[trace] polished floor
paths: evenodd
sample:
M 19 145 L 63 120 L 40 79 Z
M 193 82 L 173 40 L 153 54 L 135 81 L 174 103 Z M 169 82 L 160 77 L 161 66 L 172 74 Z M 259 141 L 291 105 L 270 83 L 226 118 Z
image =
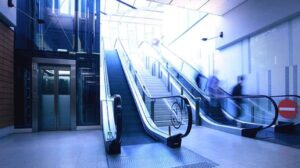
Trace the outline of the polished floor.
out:
M 5 137 L 0 139 L 0 168 L 107 168 L 107 161 L 103 144 L 103 138 L 100 131 L 64 131 L 60 132 L 43 132 L 37 133 L 15 134 Z
M 83 131 L 42 132 L 38 133 L 14 134 L 0 139 L 0 168 L 57 168 L 61 167 L 66 168 L 70 167 L 79 168 L 134 167 L 141 167 L 137 162 L 144 163 L 145 167 L 151 167 L 151 164 L 161 167 L 207 167 L 230 168 L 298 168 L 300 164 L 300 150 L 298 149 L 272 143 L 243 137 L 238 136 L 203 127 L 194 127 L 190 135 L 183 140 L 181 149 L 175 150 L 158 143 L 139 145 L 134 146 L 132 145 L 122 147 L 122 154 L 115 156 L 106 156 L 103 144 L 102 132 L 97 130 Z M 156 153 L 151 155 L 149 151 Z
M 183 142 L 183 146 L 204 156 L 212 160 L 218 164 L 220 168 L 300 168 L 300 151 L 299 149 L 264 141 L 248 138 L 230 134 L 216 130 L 211 129 L 203 127 L 194 127 L 190 135 Z

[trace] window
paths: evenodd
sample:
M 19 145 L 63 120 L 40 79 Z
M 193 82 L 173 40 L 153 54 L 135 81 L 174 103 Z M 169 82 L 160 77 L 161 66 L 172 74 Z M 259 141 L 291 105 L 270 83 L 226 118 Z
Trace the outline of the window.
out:
M 74 2 L 75 4 L 75 0 L 59 0 L 59 13 L 63 15 L 69 15 L 73 16 L 74 14 L 75 6 Z
M 75 0 L 52 0 L 52 12 L 53 14 L 68 15 L 72 16 L 74 15 L 75 7 Z M 57 10 L 58 9 L 60 10 Z

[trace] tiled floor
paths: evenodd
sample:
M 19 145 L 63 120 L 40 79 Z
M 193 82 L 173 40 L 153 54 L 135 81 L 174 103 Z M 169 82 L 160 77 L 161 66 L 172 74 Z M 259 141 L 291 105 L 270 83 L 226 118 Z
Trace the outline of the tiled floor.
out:
M 300 150 L 298 149 L 280 145 L 264 141 L 252 139 L 230 134 L 216 130 L 211 129 L 203 127 L 193 127 L 191 134 L 187 138 L 183 140 L 183 146 L 201 155 L 218 163 L 220 168 L 300 168 Z
M 5 137 L 0 139 L 0 168 L 71 168 L 106 168 L 107 164 L 103 141 L 102 132 L 98 131 L 63 131 L 61 132 L 44 132 L 38 133 L 16 134 Z
M 5 137 L 0 139 L 0 167 L 3 168 L 52 168 L 61 167 L 66 168 L 70 167 L 87 168 L 108 167 L 107 158 L 104 151 L 102 131 L 79 131 L 45 132 L 38 133 L 16 134 Z M 220 168 L 298 168 L 300 164 L 300 150 L 293 148 L 262 141 L 242 137 L 202 127 L 194 127 L 190 135 L 182 141 L 183 149 L 209 159 L 219 165 Z M 125 155 L 129 158 L 136 158 L 137 154 L 131 154 L 126 150 L 130 147 L 133 152 L 134 146 L 125 146 L 123 150 L 121 157 Z M 150 148 L 148 143 L 146 147 L 137 146 L 137 150 Z M 153 152 L 159 151 L 158 147 L 154 147 Z M 162 145 L 154 144 L 153 146 L 163 147 Z M 170 156 L 177 156 L 171 152 Z M 144 151 L 138 151 L 140 154 Z

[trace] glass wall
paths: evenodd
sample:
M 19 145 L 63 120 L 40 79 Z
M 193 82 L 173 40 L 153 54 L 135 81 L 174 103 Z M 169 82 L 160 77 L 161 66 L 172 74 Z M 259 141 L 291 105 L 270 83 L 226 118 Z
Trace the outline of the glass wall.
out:
M 141 42 L 146 41 L 150 42 L 154 39 L 159 39 L 161 38 L 163 14 L 159 7 L 155 6 L 159 4 L 143 1 L 136 1 L 136 3 L 132 3 L 135 1 L 125 1 L 126 3 L 131 4 L 139 9 L 133 9 L 127 6 L 116 1 L 112 1 L 104 0 L 101 5 L 102 7 L 101 11 L 104 13 L 101 17 L 101 34 L 104 39 L 104 45 L 106 49 L 110 49 L 114 48 L 115 39 L 120 38 L 128 52 L 132 54 L 136 54 L 137 48 Z M 154 7 L 150 6 L 154 5 Z
M 35 4 L 35 10 L 34 17 L 37 21 L 33 24 L 34 28 L 34 48 L 39 50 L 52 51 L 69 51 L 92 52 L 99 52 L 99 48 L 100 16 L 100 2 L 95 0 L 90 1 L 86 0 L 37 0 Z

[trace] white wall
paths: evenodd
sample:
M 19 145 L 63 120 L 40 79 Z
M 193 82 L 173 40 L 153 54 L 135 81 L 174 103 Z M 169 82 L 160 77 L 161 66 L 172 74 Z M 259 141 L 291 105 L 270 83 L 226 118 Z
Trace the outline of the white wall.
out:
M 5 18 L 11 22 L 11 24 L 16 25 L 16 8 L 14 8 L 9 8 L 7 4 L 8 4 L 7 0 L 0 0 L 0 14 L 4 16 Z M 16 0 L 13 0 L 13 3 L 15 6 L 16 7 L 17 3 Z
M 213 37 L 217 34 L 216 30 L 218 26 L 218 20 L 221 19 L 217 16 L 209 15 L 204 18 L 203 16 L 196 13 L 194 13 L 193 20 L 197 20 L 203 18 L 201 21 L 184 34 L 176 41 L 174 43 L 170 44 L 164 42 L 170 49 L 194 67 L 200 71 L 207 76 L 211 74 L 213 67 L 212 63 L 213 61 L 215 46 L 215 40 L 204 41 L 200 40 L 205 37 L 208 38 Z M 175 33 L 168 34 L 167 28 L 171 33 L 171 26 L 175 27 L 179 24 L 175 18 L 177 18 L 177 15 L 183 15 L 183 13 L 174 13 L 173 17 L 168 18 L 168 26 L 163 27 L 165 36 L 170 36 Z M 184 17 L 189 18 L 191 15 L 191 13 L 186 13 Z M 191 26 L 191 23 L 185 23 L 185 27 L 188 28 Z
M 291 37 L 292 48 L 291 53 L 292 51 L 292 61 L 290 65 L 294 66 L 293 67 L 297 66 L 297 73 L 293 74 L 293 77 L 294 81 L 298 81 L 296 82 L 298 83 L 294 84 L 293 91 L 293 92 L 291 93 L 300 95 L 300 64 L 300 30 L 300 17 L 299 17 L 295 19 L 291 22 L 292 27 L 291 32 L 292 32 L 290 37 Z M 292 81 L 291 81 L 291 83 L 295 83 Z
M 227 90 L 232 87 L 236 80 L 236 76 L 239 74 L 245 74 L 247 77 L 246 87 L 247 85 L 246 93 L 251 94 L 279 95 L 284 94 L 300 94 L 298 85 L 300 84 L 299 78 L 300 54 L 300 33 L 297 31 L 300 30 L 300 16 L 289 21 L 285 22 L 257 35 L 248 38 L 240 42 L 234 44 L 219 51 L 218 56 L 215 57 L 214 67 L 220 71 L 221 71 L 220 76 L 221 80 L 225 81 L 222 85 Z
M 224 47 L 244 38 L 265 30 L 269 28 L 273 24 L 275 24 L 295 15 L 295 14 L 299 14 L 300 8 L 300 0 L 249 0 L 225 15 L 224 16 L 221 22 L 220 31 L 224 31 L 224 38 L 218 41 L 217 48 Z

